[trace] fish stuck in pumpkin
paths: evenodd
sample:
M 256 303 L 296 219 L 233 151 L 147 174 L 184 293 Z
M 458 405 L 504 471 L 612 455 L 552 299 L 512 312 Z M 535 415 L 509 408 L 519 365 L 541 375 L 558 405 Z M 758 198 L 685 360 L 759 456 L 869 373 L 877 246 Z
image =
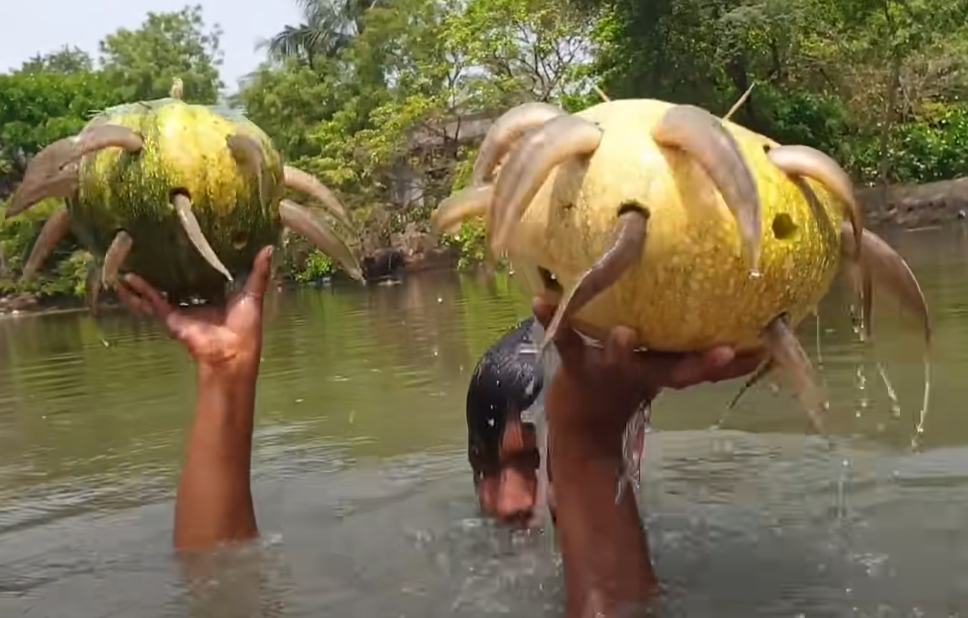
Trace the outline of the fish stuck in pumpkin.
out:
M 348 233 L 356 230 L 342 205 L 327 187 L 304 171 L 285 164 L 269 137 L 241 113 L 226 107 L 191 104 L 181 100 L 183 84 L 175 78 L 170 97 L 115 106 L 95 116 L 79 134 L 52 143 L 33 158 L 6 212 L 7 219 L 19 214 L 45 198 L 63 198 L 66 204 L 47 220 L 23 270 L 23 279 L 32 278 L 59 242 L 72 233 L 97 258 L 89 276 L 90 301 L 95 305 L 99 289 L 116 286 L 120 271 L 135 272 L 174 300 L 221 302 L 236 276 L 247 272 L 261 247 L 278 244 L 285 229 L 300 234 L 333 259 L 354 279 L 364 280 L 357 255 L 329 222 L 299 203 L 282 199 L 287 188 L 317 200 Z
M 865 227 L 848 176 L 828 155 L 806 146 L 784 146 L 697 107 L 654 100 L 610 100 L 573 114 L 543 103 L 529 103 L 510 110 L 493 124 L 478 153 L 471 186 L 442 202 L 431 218 L 434 231 L 452 233 L 471 217 L 486 216 L 489 249 L 494 255 L 505 251 L 532 291 L 559 305 L 545 338 L 546 346 L 566 317 L 585 336 L 602 342 L 610 328 L 622 324 L 636 329 L 640 348 L 669 352 L 690 352 L 728 344 L 740 351 L 766 349 L 770 365 L 784 370 L 819 432 L 826 397 L 815 380 L 812 366 L 793 331 L 818 306 L 844 262 L 869 315 L 872 285 L 882 286 L 923 317 L 924 337 L 929 348 L 931 328 L 926 301 L 902 257 Z

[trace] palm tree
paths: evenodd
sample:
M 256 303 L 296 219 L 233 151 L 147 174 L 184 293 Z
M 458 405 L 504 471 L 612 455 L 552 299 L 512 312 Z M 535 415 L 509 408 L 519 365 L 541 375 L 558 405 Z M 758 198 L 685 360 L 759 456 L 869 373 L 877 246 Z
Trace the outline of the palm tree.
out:
M 379 5 L 382 0 L 295 0 L 299 5 L 303 15 L 303 23 L 296 26 L 288 26 L 271 38 L 260 42 L 256 48 L 266 50 L 271 59 L 295 58 L 310 64 L 316 57 L 332 57 L 338 54 L 364 31 L 364 16 L 368 10 Z

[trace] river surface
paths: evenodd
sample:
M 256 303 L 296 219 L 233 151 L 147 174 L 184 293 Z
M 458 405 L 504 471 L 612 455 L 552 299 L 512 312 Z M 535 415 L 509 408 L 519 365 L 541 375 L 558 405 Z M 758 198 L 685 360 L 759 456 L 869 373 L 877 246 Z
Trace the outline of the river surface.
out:
M 242 553 L 211 557 L 212 577 L 189 582 L 171 555 L 172 499 L 193 407 L 194 373 L 186 354 L 153 326 L 116 311 L 94 319 L 81 313 L 0 320 L 0 616 L 166 618 L 170 617 L 313 616 L 408 617 L 509 615 L 560 616 L 563 599 L 560 562 L 547 535 L 510 533 L 480 519 L 465 456 L 464 401 L 469 375 L 482 352 L 529 311 L 529 301 L 515 281 L 444 273 L 412 276 L 402 285 L 305 289 L 270 296 L 254 445 L 254 487 L 263 543 Z M 665 394 L 656 402 L 639 497 L 664 593 L 658 616 L 710 618 L 865 616 L 968 616 L 968 235 L 958 228 L 886 235 L 916 271 L 932 309 L 936 328 L 930 413 L 918 449 L 911 449 L 924 389 L 919 326 L 889 298 L 876 305 L 875 346 L 864 356 L 849 323 L 843 287 L 836 287 L 821 307 L 820 320 L 806 319 L 799 335 L 832 396 L 827 422 L 834 449 L 816 436 L 788 390 L 752 389 L 718 430 L 713 429 L 741 382 Z M 897 393 L 895 406 L 877 370 L 879 360 Z

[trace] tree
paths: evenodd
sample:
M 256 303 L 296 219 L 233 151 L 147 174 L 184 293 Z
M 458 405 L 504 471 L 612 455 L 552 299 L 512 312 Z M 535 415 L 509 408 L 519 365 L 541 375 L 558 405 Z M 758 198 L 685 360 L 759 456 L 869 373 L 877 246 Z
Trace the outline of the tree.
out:
M 137 31 L 121 29 L 105 38 L 100 45 L 102 69 L 117 89 L 121 99 L 127 101 L 151 99 L 167 96 L 174 76 L 183 79 L 186 100 L 199 103 L 215 103 L 223 84 L 218 76 L 223 54 L 219 47 L 221 32 L 217 24 L 206 30 L 200 4 L 176 12 L 162 13 L 149 12 L 145 21 Z
M 93 70 L 93 61 L 90 54 L 78 48 L 65 45 L 61 50 L 45 55 L 37 54 L 23 64 L 19 72 L 26 73 L 37 73 L 41 72 L 54 73 L 68 73 L 89 72 Z
M 260 43 L 259 47 L 266 50 L 273 60 L 294 59 L 311 66 L 318 59 L 336 57 L 351 44 L 355 37 L 361 34 L 365 28 L 365 15 L 368 10 L 381 4 L 381 0 L 296 0 L 303 14 L 303 23 L 295 26 L 286 26 L 283 30 L 272 37 Z
M 249 118 L 272 136 L 275 144 L 289 159 L 296 160 L 319 156 L 321 151 L 318 141 L 313 138 L 313 134 L 320 124 L 330 118 L 342 105 L 346 92 L 341 90 L 339 82 L 333 78 L 332 64 L 322 60 L 317 61 L 316 68 L 305 65 L 293 59 L 289 59 L 274 66 L 267 64 L 251 75 L 247 84 L 231 102 L 243 108 Z
M 53 141 L 79 132 L 95 112 L 119 102 L 112 84 L 100 73 L 84 70 L 71 73 L 51 72 L 19 72 L 0 76 L 0 196 L 9 195 L 20 179 L 30 158 Z

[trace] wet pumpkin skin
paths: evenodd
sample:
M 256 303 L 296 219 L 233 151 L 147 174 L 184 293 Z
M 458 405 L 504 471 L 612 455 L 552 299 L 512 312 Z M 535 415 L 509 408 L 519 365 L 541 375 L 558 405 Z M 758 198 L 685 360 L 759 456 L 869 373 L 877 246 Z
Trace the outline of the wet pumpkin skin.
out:
M 127 231 L 135 241 L 123 264 L 123 271 L 136 272 L 155 287 L 179 298 L 198 297 L 209 300 L 221 297 L 227 279 L 205 261 L 188 238 L 171 203 L 173 193 L 183 193 L 191 198 L 192 210 L 211 248 L 234 277 L 247 272 L 260 248 L 278 243 L 283 227 L 277 204 L 284 194 L 282 157 L 264 132 L 240 114 L 224 108 L 190 104 L 171 98 L 114 106 L 93 119 L 88 127 L 107 123 L 131 128 L 143 138 L 144 148 L 133 154 L 119 148 L 102 149 L 83 158 L 79 168 L 79 184 L 75 197 L 66 199 L 73 233 L 95 254 L 104 256 L 119 229 Z M 227 138 L 240 133 L 255 139 L 261 147 L 264 163 L 261 196 L 259 179 L 237 163 L 226 145 Z
M 656 100 L 617 100 L 596 105 L 573 115 L 592 121 L 604 130 L 598 149 L 585 160 L 574 158 L 554 168 L 524 213 L 508 245 L 508 256 L 517 267 L 536 266 L 550 272 L 564 289 L 570 288 L 613 242 L 616 218 L 622 207 L 644 207 L 649 213 L 647 240 L 638 264 L 571 318 L 572 325 L 600 341 L 611 327 L 621 324 L 635 328 L 643 348 L 673 352 L 695 351 L 726 344 L 742 349 L 761 348 L 760 335 L 768 323 L 782 313 L 789 313 L 792 328 L 810 314 L 827 292 L 841 265 L 841 227 L 845 219 L 843 205 L 823 184 L 810 179 L 793 179 L 768 160 L 765 149 L 779 144 L 729 121 L 722 123 L 738 142 L 742 156 L 752 171 L 762 202 L 760 278 L 751 277 L 735 220 L 707 174 L 688 153 L 659 145 L 649 137 L 654 124 L 674 105 Z

